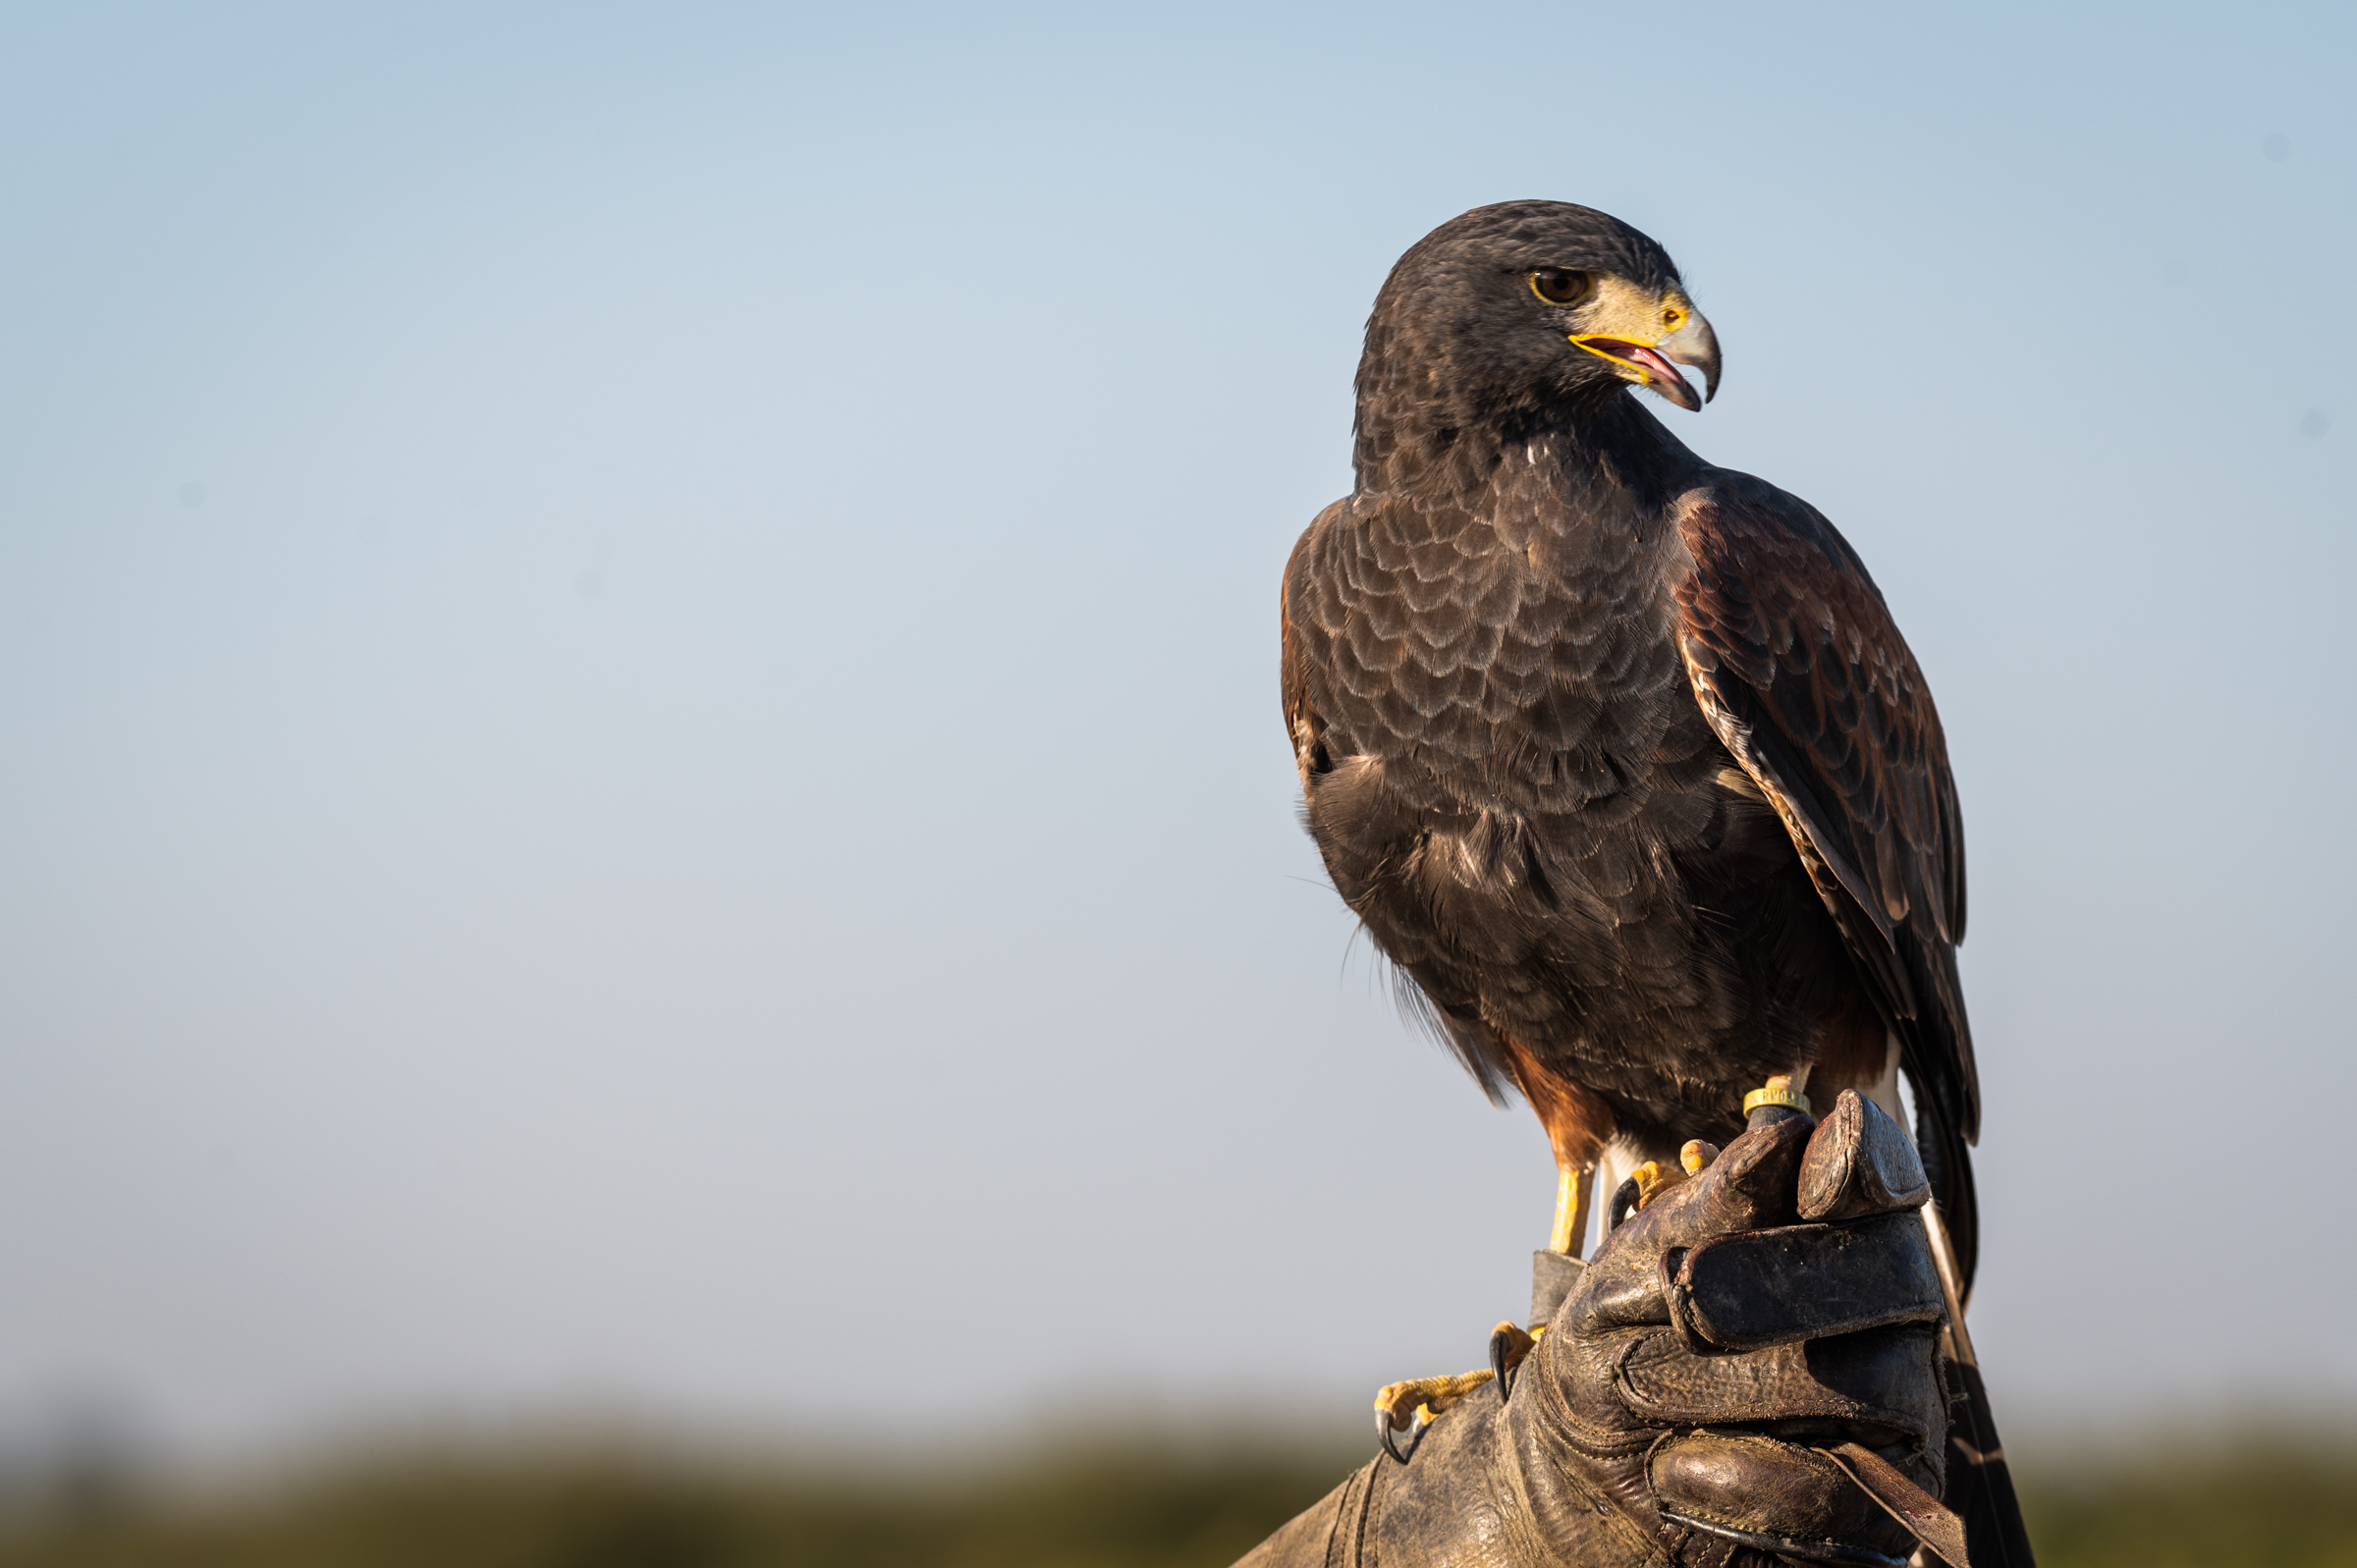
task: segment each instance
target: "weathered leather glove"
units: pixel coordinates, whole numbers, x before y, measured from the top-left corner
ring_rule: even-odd
[[[1409,1565],[1687,1564],[1726,1568],[1788,1560],[1894,1565],[1955,1523],[1932,1502],[1942,1486],[1947,1402],[1936,1343],[1944,1301],[1919,1216],[1924,1176],[1904,1134],[1869,1103],[1847,1094],[1822,1126],[1798,1116],[1747,1132],[1698,1175],[1662,1193],[1611,1234],[1521,1366],[1440,1414],[1404,1464],[1381,1456],[1244,1560],[1252,1568],[1369,1563]]]
[[[1816,1562],[1903,1562],[1915,1541],[1852,1477],[1862,1449],[1936,1498],[1946,1445],[1946,1395],[1936,1344],[1944,1298],[1917,1208],[1927,1187],[1905,1135],[1867,1101],[1849,1095],[1822,1126],[1796,1116],[1745,1134],[1700,1175],[1668,1192],[1614,1231],[1538,1348],[1528,1394],[1565,1468],[1676,1561],[1714,1564],[1738,1560],[1744,1547]]]

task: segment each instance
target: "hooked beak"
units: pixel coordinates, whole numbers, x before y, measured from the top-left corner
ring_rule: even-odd
[[[1700,368],[1704,377],[1703,404],[1715,398],[1722,367],[1720,349],[1712,325],[1696,310],[1679,330],[1657,346],[1655,351],[1669,361]],[[1669,376],[1684,394],[1684,398],[1672,397],[1666,388],[1663,394],[1689,410],[1698,410],[1700,405],[1693,402],[1691,389],[1676,371],[1669,370]]]
[[[1627,377],[1688,411],[1697,411],[1715,395],[1721,373],[1721,354],[1714,331],[1699,311],[1687,310],[1685,322],[1674,332],[1651,345],[1600,334],[1573,337],[1572,341],[1585,350],[1614,360],[1635,372]],[[1702,369],[1706,386],[1700,398],[1677,368],[1680,363]]]

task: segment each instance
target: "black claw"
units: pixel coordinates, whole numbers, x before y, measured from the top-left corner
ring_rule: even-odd
[[[1493,1332],[1489,1342],[1489,1360],[1502,1405],[1509,1401],[1512,1377],[1517,1368],[1508,1364],[1507,1355],[1511,1340],[1508,1329],[1502,1327]]]
[[[1621,1183],[1614,1194],[1608,1217],[1608,1232],[1617,1228],[1636,1205],[1641,1194],[1641,1188],[1636,1178],[1632,1175]]]
[[[1411,1415],[1407,1441],[1403,1447],[1398,1442],[1390,1412],[1378,1409],[1379,1439],[1384,1452],[1395,1461],[1402,1465],[1406,1465],[1419,1445],[1424,1433],[1430,1423],[1418,1421]]]

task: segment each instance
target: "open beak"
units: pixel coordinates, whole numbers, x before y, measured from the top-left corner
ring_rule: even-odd
[[[1636,373],[1629,377],[1682,408],[1696,412],[1715,395],[1721,373],[1721,355],[1713,328],[1698,311],[1688,311],[1685,322],[1677,331],[1652,345],[1604,335],[1580,336],[1571,340],[1580,347],[1625,365]],[[1706,387],[1699,398],[1677,367],[1680,363],[1702,369]]]

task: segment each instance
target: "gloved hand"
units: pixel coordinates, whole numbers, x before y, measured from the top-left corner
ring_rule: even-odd
[[[1509,1375],[1440,1414],[1404,1465],[1382,1456],[1243,1561],[1255,1568],[1380,1561],[1389,1568],[1422,1565],[1767,1565],[1779,1560],[1901,1565],[1916,1543],[1894,1509],[1935,1540],[1954,1522],[1937,1508],[1946,1449],[1946,1395],[1936,1344],[1944,1301],[1919,1215],[1928,1188],[1906,1136],[1871,1104],[1847,1093],[1822,1125],[1799,1115],[1744,1133],[1699,1174],[1661,1193],[1606,1239],[1533,1352]]]
[[[1744,1134],[1703,1172],[1648,1204],[1608,1238],[1522,1373],[1565,1470],[1680,1562],[1718,1564],[1741,1560],[1743,1547],[1820,1562],[1900,1562],[1915,1542],[1853,1478],[1855,1451],[1824,1452],[1854,1443],[1936,1498],[1943,1483],[1946,1405],[1936,1341],[1944,1298],[1919,1216],[1927,1185],[1903,1133],[1868,1102],[1849,1094],[1822,1126],[1797,1116]]]

